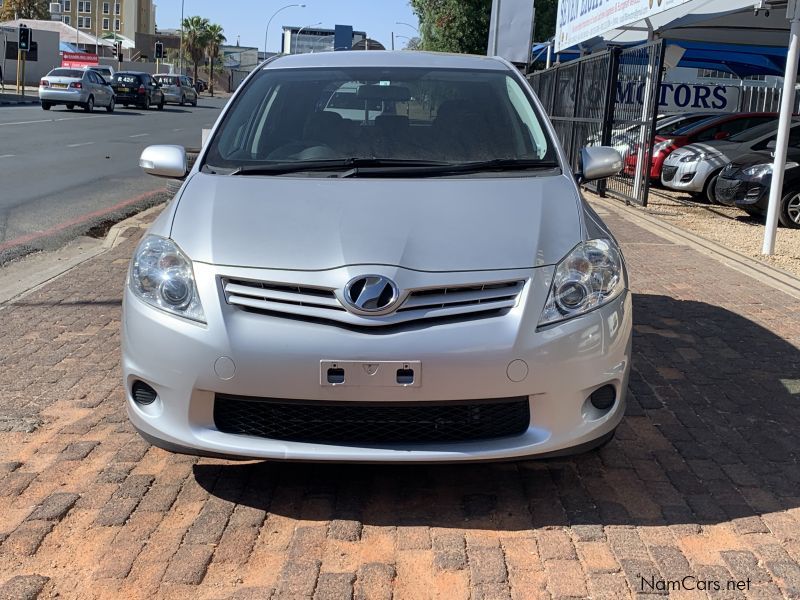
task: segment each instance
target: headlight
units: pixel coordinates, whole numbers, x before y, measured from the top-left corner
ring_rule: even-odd
[[[672,139],[668,139],[657,143],[653,146],[653,155],[655,155],[662,151],[666,150],[673,142]]]
[[[698,153],[688,153],[684,155],[680,159],[680,163],[685,163],[696,162],[704,160],[708,158],[707,154],[703,152]]]
[[[617,249],[608,239],[596,239],[583,242],[574,248],[556,267],[547,301],[539,321],[540,326],[568,319],[585,313],[609,302],[619,295],[625,288],[624,276],[621,257]]]
[[[199,322],[205,323],[205,318],[194,280],[192,263],[172,240],[149,234],[140,243],[135,252],[131,266],[129,281],[130,288],[135,295],[145,302],[164,311]]]
[[[772,174],[773,163],[757,164],[742,170],[742,174],[749,179],[761,179]],[[797,162],[787,162],[785,165],[785,171],[799,166]]]

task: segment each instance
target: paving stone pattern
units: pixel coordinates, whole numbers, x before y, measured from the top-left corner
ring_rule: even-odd
[[[455,466],[320,465],[222,461],[169,454],[142,441],[125,420],[119,361],[120,292],[134,239],[85,264],[0,312],[0,598],[103,598],[324,599],[441,598],[445,599],[608,598],[671,593],[674,598],[800,598],[800,316],[797,302],[687,247],[676,245],[610,214],[607,219],[621,240],[630,269],[635,311],[635,343],[628,412],[615,440],[600,451],[569,459]],[[696,589],[675,591],[676,581]]]

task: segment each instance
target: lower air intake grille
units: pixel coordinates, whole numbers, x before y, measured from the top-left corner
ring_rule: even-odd
[[[215,399],[214,416],[216,426],[222,433],[239,434],[286,441],[342,443],[415,443],[468,441],[518,435],[526,431],[531,421],[527,396],[465,402],[417,403],[394,402],[381,404],[349,402],[315,402],[280,399],[236,397],[217,394]]]

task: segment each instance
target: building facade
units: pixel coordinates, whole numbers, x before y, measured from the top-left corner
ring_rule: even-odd
[[[283,26],[281,52],[286,54],[307,53],[330,51],[334,50],[335,29],[321,28],[314,26],[299,27],[295,26]],[[367,37],[366,32],[362,31],[352,31],[352,45],[356,44]]]
[[[68,25],[96,36],[101,37],[114,33],[122,35],[133,40],[136,33],[155,33],[155,7],[152,0],[59,0],[61,7],[61,20]]]

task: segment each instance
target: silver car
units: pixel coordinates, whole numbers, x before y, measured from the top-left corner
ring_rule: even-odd
[[[155,74],[153,77],[161,86],[166,102],[178,104],[182,106],[188,103],[193,106],[197,106],[198,97],[197,93],[190,83],[186,76],[178,75]]]
[[[55,105],[64,104],[70,111],[76,106],[81,106],[87,112],[92,112],[96,106],[105,107],[108,112],[113,112],[115,108],[115,92],[99,73],[89,69],[57,68],[50,71],[45,77],[40,80],[39,95],[41,105],[44,110],[48,110]]]
[[[664,186],[676,190],[687,192],[710,202],[715,202],[714,192],[717,179],[723,168],[733,161],[748,154],[769,149],[769,143],[775,141],[777,134],[778,118],[745,130],[727,139],[693,143],[678,149],[668,155],[662,168],[661,181]],[[800,136],[800,120],[794,118],[790,135],[795,139]]]
[[[502,59],[413,52],[333,52],[277,57],[252,72],[225,107],[180,191],[143,237],[132,258],[124,298],[122,366],[129,418],[144,438],[165,449],[196,454],[295,460],[434,462],[510,459],[571,453],[607,442],[623,417],[631,356],[631,299],[622,255],[611,233],[581,197],[576,181],[606,177],[622,169],[621,157],[613,148],[584,148],[581,172],[575,178],[537,99],[517,68]],[[184,177],[187,156],[181,146],[152,146],[144,150],[139,164],[152,175]],[[356,85],[364,114],[351,120],[325,108],[334,91]],[[363,117],[378,100],[385,109],[373,118]]]

